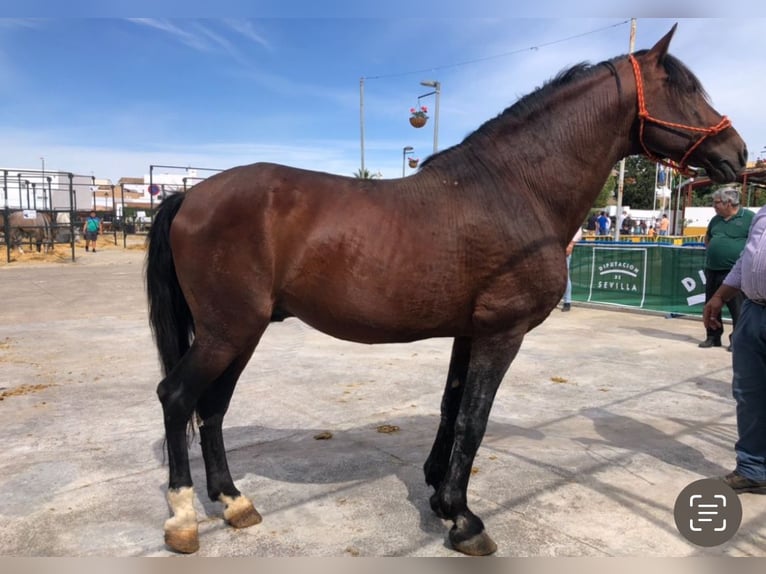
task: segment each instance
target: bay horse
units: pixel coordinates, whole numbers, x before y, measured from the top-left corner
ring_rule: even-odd
[[[270,321],[292,316],[333,337],[366,344],[407,342],[434,337],[454,338],[436,438],[424,465],[425,482],[434,488],[429,504],[438,517],[452,521],[449,538],[454,549],[469,555],[489,555],[498,549],[480,518],[468,509],[467,492],[472,463],[483,437],[494,396],[526,333],[544,321],[562,297],[566,281],[565,248],[590,209],[615,163],[627,155],[644,153],[682,167],[701,166],[715,182],[730,182],[746,166],[746,146],[727,118],[713,109],[697,77],[667,50],[676,26],[651,48],[590,66],[582,63],[562,73],[468,135],[462,142],[427,159],[416,174],[397,180],[363,180],[266,163],[231,168],[163,201],[151,228],[145,272],[151,325],[165,376],[156,388],[163,411],[169,468],[168,499],[171,515],[164,525],[166,545],[175,552],[190,553],[200,548],[186,438],[186,424],[197,418],[210,500],[223,502],[223,518],[236,529],[262,521],[252,502],[237,489],[229,472],[221,427],[238,379]],[[244,249],[240,238],[251,238]]]
[[[20,253],[24,253],[22,245],[26,238],[35,244],[37,252],[41,252],[44,244],[46,251],[53,249],[54,237],[51,216],[36,210],[34,217],[28,217],[25,212],[16,210],[9,213],[8,218],[8,235],[5,239],[11,246],[17,248]],[[5,236],[5,215],[0,211],[0,229]]]

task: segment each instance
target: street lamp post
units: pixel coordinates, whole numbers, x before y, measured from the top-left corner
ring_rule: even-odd
[[[402,177],[405,177],[405,161],[406,155],[411,154],[415,151],[413,147],[408,145],[408,146],[403,147],[402,158]]]
[[[26,199],[27,201],[26,204],[28,210],[30,206],[29,187],[29,183],[31,183],[27,180],[23,180],[26,188]]]
[[[430,95],[435,95],[434,118],[434,129],[433,152],[435,154],[438,150],[438,137],[439,119],[440,93],[441,85],[439,81],[431,80],[420,81],[421,85],[434,88],[434,91],[423,95],[418,99]]]
[[[41,185],[42,193],[43,209],[46,209],[45,201],[45,159],[42,155],[41,158]]]

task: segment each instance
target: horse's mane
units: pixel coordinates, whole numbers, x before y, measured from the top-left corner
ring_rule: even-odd
[[[599,65],[592,65],[587,62],[581,62],[569,68],[563,70],[532,92],[524,96],[500,113],[498,117],[504,116],[516,118],[524,118],[543,110],[547,107],[547,102],[551,95],[562,87],[571,84],[576,81],[593,75]],[[488,120],[477,131],[484,129],[492,120]]]
[[[499,120],[510,120],[521,121],[530,116],[544,111],[548,108],[551,97],[563,87],[588,78],[605,67],[616,77],[619,90],[621,85],[614,63],[628,56],[623,55],[595,64],[581,62],[563,70],[530,93],[522,97],[495,117],[485,122],[473,132],[465,137],[461,145],[475,136],[484,134],[495,129]],[[697,77],[679,60],[668,53],[663,59],[663,65],[668,76],[672,95],[680,100],[691,91],[701,93],[705,99],[710,100]],[[452,148],[448,148],[425,159],[421,164],[422,168]],[[636,57],[645,54],[647,49],[633,53]]]

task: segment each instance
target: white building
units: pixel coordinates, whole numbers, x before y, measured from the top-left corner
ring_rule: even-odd
[[[88,209],[93,204],[91,199],[94,183],[93,176],[78,175],[61,171],[45,171],[30,169],[8,168],[0,168],[0,187],[2,187],[2,207],[12,209],[51,209],[61,211],[67,211],[71,209],[80,210]]]

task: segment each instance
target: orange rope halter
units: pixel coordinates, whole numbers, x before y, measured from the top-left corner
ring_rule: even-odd
[[[638,104],[638,116],[640,121],[639,134],[639,139],[646,156],[650,159],[677,170],[687,176],[694,174],[688,168],[686,162],[695,149],[700,146],[705,139],[719,133],[732,125],[728,117],[723,116],[720,122],[714,126],[707,128],[702,128],[660,120],[651,116],[646,107],[643,82],[640,68],[636,58],[630,53],[629,58],[632,65],[636,81]],[[679,162],[662,159],[656,156],[649,150],[644,141],[644,125],[648,121],[665,126],[703,134],[687,151]]]

